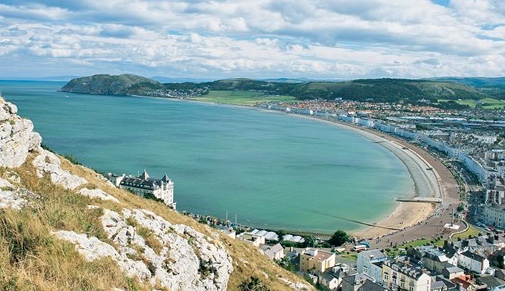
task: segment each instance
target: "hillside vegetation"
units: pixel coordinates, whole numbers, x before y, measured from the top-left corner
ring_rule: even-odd
[[[89,94],[134,95],[179,98],[204,98],[216,91],[221,92],[225,91],[256,92],[248,97],[253,101],[259,102],[264,99],[281,101],[290,96],[298,100],[319,99],[331,100],[338,98],[349,100],[379,102],[406,102],[415,103],[420,101],[436,103],[440,100],[478,100],[491,97],[500,99],[505,97],[502,93],[505,88],[505,78],[502,86],[501,79],[497,79],[493,82],[475,81],[452,79],[433,80],[383,79],[365,79],[341,82],[300,82],[264,81],[240,78],[199,83],[161,83],[141,77],[129,75],[112,76],[108,75],[96,75],[72,80],[60,90],[60,91]]]

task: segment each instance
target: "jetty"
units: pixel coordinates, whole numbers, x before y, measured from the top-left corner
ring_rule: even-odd
[[[411,202],[430,203],[442,203],[443,201],[443,199],[442,198],[430,197],[417,197],[407,198],[403,198],[397,197],[399,198],[395,198],[395,201],[402,202]]]

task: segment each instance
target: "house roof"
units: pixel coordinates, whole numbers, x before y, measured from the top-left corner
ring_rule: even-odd
[[[498,286],[501,286],[503,283],[499,281],[499,280],[492,276],[483,276],[478,279],[479,280],[481,284],[482,283],[487,285],[488,289]]]
[[[487,259],[486,258],[475,253],[471,252],[468,250],[460,254],[471,259],[480,262],[482,262]]]
[[[319,262],[325,261],[326,260],[335,255],[334,253],[330,252],[320,249],[313,249],[307,248],[301,253],[303,254],[311,257],[315,260]]]
[[[432,276],[431,279],[431,290],[438,289],[447,290],[451,290],[457,287],[456,286],[453,282],[452,282],[440,276]]]
[[[284,250],[284,249],[281,244],[279,244],[279,243],[275,245],[270,248],[271,251],[275,253],[279,252],[283,252]]]
[[[370,261],[376,261],[383,260],[387,259],[387,256],[379,249],[373,249],[371,250],[363,251],[358,254],[358,257],[370,258]]]
[[[447,257],[452,258],[457,252],[455,248],[451,245],[450,244],[446,244],[445,246],[444,244],[443,250]]]
[[[164,183],[169,183],[170,181],[170,179],[166,173],[165,173],[163,177],[162,176],[161,181],[166,182]]]
[[[471,285],[472,281],[472,277],[469,275],[463,275],[452,279],[451,282],[455,283],[456,285],[460,285],[460,284],[466,289]]]
[[[146,189],[151,190],[155,190],[161,187],[163,183],[168,183],[165,181],[169,181],[169,179],[166,173],[162,179],[154,179],[149,177],[148,173],[144,170],[144,171],[141,175],[137,177],[131,176],[127,176],[122,179],[120,183],[120,185],[125,186],[136,188]]]
[[[444,282],[440,281],[432,281],[430,285],[430,289],[433,290],[440,290],[444,288],[445,286]]]
[[[121,180],[120,185],[132,187],[136,188],[140,188],[147,189],[151,190],[159,188],[160,184],[159,186],[158,180],[153,179],[149,178],[148,179],[144,179],[137,177],[125,177],[125,178]]]
[[[380,284],[375,283],[370,280],[366,280],[361,287],[358,288],[359,291],[382,291],[387,290],[387,289],[379,285]]]
[[[435,261],[442,262],[447,261],[448,259],[444,252],[443,252],[436,248],[429,248],[425,249],[425,257]]]
[[[456,266],[454,266],[450,267],[446,268],[446,269],[449,273],[454,274],[452,273],[464,272],[464,270]]]
[[[505,277],[505,270],[503,269],[496,269],[495,271],[495,275],[498,275],[496,274],[501,273],[502,277]]]
[[[356,273],[358,274],[351,275],[343,278],[343,281],[353,286],[358,285],[365,283],[366,280],[374,280],[370,276],[364,273]]]
[[[327,271],[322,274],[322,276],[323,280],[327,282],[329,282],[333,280],[339,280],[338,275],[330,271]]]
[[[385,261],[385,265],[390,267],[392,269],[407,276],[411,278],[418,279],[424,274],[425,274],[421,269],[420,267],[416,267],[412,264],[399,261],[395,262],[391,262]]]
[[[144,172],[139,176],[140,179],[145,180],[149,179],[149,176],[146,170],[142,171]]]
[[[268,240],[278,240],[278,236],[275,232],[271,232],[271,231],[267,233],[266,232],[265,239]]]

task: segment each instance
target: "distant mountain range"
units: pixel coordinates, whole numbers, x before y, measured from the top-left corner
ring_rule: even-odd
[[[393,79],[389,78],[377,79],[364,79],[348,81],[309,81],[289,79],[257,80],[242,78],[202,82],[196,82],[162,83],[158,81],[130,74],[118,75],[109,75],[102,74],[73,79],[60,89],[65,92],[89,94],[157,96],[168,97],[194,96],[205,95],[211,90],[235,90],[260,92],[266,95],[290,95],[302,100],[319,98],[329,100],[340,98],[347,100],[382,102],[396,102],[400,101],[411,102],[427,101],[436,102],[441,99],[447,100],[468,99],[478,100],[489,97],[500,99],[505,99],[505,78],[449,78],[427,79]]]

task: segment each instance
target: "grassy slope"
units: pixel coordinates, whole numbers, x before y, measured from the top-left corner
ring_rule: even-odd
[[[466,99],[456,100],[456,103],[463,105],[467,105],[471,107],[471,108],[475,108],[478,104],[481,104],[483,109],[496,109],[505,108],[505,101],[487,97],[489,98],[485,98],[478,100],[470,99]],[[445,102],[449,100],[443,99],[440,100],[440,102]]]
[[[215,103],[245,106],[253,106],[259,103],[274,101],[295,101],[296,99],[291,96],[279,96],[265,95],[261,92],[247,91],[233,91],[215,90],[211,90],[208,95],[198,97],[190,98],[193,100]]]
[[[117,211],[123,208],[141,208],[153,211],[172,223],[188,225],[209,236],[214,235],[215,231],[204,225],[198,223],[191,218],[170,210],[162,203],[144,199],[105,184],[102,176],[89,169],[74,165],[63,159],[62,167],[77,175],[85,178],[89,181],[88,188],[98,187],[122,201],[117,203],[88,198],[51,183],[49,177],[38,179],[30,160],[20,168],[12,170],[0,168],[0,174],[3,178],[18,176],[22,182],[18,185],[42,196],[32,202],[32,207],[27,207],[20,211],[0,210],[0,290],[108,290],[115,287],[127,290],[151,290],[150,286],[131,278],[126,277],[113,260],[105,259],[87,263],[75,250],[74,245],[57,239],[50,235],[51,230],[71,230],[93,236],[110,243],[101,227],[100,217],[103,212],[99,209],[88,209],[86,205],[95,205]],[[285,290],[287,286],[276,277],[281,276],[295,282],[303,280],[279,267],[260,252],[257,248],[219,234],[221,242],[226,245],[233,259],[234,271],[231,276],[228,289],[237,290],[239,284],[251,276],[259,277],[271,290]]]

